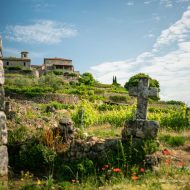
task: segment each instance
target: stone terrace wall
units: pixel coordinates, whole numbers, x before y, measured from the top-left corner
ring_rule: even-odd
[[[5,100],[4,90],[3,86],[4,82],[4,74],[3,63],[0,59],[0,187],[2,186],[6,189],[8,178],[8,153],[6,143],[7,145],[7,131],[6,120],[6,116],[4,112],[5,108],[5,103],[4,98]]]
[[[56,101],[63,104],[71,104],[73,105],[78,103],[79,101],[79,100],[78,96],[73,95],[55,94],[46,94],[41,96],[31,97],[30,98],[26,96],[19,94],[10,93],[6,92],[6,97],[9,97],[13,99],[24,100],[28,100],[33,101],[37,103],[48,103],[52,101]]]

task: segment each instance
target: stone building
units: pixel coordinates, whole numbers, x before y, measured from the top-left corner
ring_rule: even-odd
[[[44,58],[44,63],[41,68],[46,72],[44,73],[48,73],[48,71],[63,71],[63,75],[65,78],[69,78],[74,76],[77,77],[79,76],[79,72],[74,70],[74,67],[72,63],[72,60],[63,58]]]
[[[23,51],[21,52],[21,56],[20,58],[14,57],[4,57],[0,58],[3,62],[3,64],[4,68],[11,67],[18,67],[16,66],[29,69],[31,66],[31,60],[28,56],[28,52],[27,51]]]
[[[71,72],[74,71],[74,67],[72,63],[72,60],[68,59],[60,58],[44,58],[44,65],[46,70],[57,70],[57,69]]]

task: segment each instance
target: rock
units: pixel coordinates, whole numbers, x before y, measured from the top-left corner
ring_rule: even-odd
[[[131,120],[126,122],[124,128],[122,132],[122,138],[125,139],[129,138],[131,136],[144,139],[155,139],[157,135],[159,126],[159,123],[156,121],[152,121],[140,119],[136,119],[138,120]]]
[[[5,116],[4,112],[0,111],[0,145],[4,145],[7,144],[7,133],[6,118],[6,114]]]
[[[1,177],[9,175],[8,174],[8,158],[7,147],[3,145],[4,146],[0,146],[0,161],[1,159],[0,166],[0,180],[1,178]]]
[[[65,142],[70,143],[74,138],[75,134],[75,130],[73,122],[70,118],[66,117],[62,118],[59,122],[59,123],[58,127],[57,127],[53,129],[54,133],[55,134],[56,134],[62,137],[63,138],[63,142]]]
[[[0,60],[0,85],[3,85],[4,83],[4,73],[3,66],[3,62],[4,61]]]
[[[57,110],[52,106],[47,106],[45,111],[47,112],[45,113],[54,112]]]
[[[0,88],[0,111],[4,111],[5,109],[5,96],[4,89],[1,85]]]

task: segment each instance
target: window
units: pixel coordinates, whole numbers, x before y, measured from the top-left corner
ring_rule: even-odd
[[[25,61],[24,63],[23,63],[25,67],[26,65]]]
[[[9,62],[5,63],[8,65],[6,66],[9,66]]]

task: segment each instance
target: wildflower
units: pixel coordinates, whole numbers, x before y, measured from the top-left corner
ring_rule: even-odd
[[[163,149],[165,150],[162,150],[163,155],[170,155],[170,153],[167,149]]]
[[[41,182],[38,178],[37,181],[37,185],[41,185]]]
[[[71,179],[72,183],[79,183],[79,180],[72,179],[72,181]]]
[[[134,179],[134,181],[139,179],[139,177],[135,175],[134,174],[131,178],[133,181]]]
[[[105,164],[105,168],[109,168],[109,167],[108,163],[106,166]]]
[[[170,165],[171,164],[171,160],[170,159],[166,159],[168,160],[165,160],[165,164]]]
[[[21,181],[24,181],[23,177],[22,179],[21,177]]]
[[[113,171],[117,173],[121,172],[121,169],[119,168],[114,168]]]
[[[105,169],[105,167],[102,167],[102,171],[106,170]]]
[[[141,173],[145,172],[145,169],[144,168],[140,168],[140,172],[143,172]]]
[[[179,162],[178,165],[180,167],[184,167],[184,162]]]

